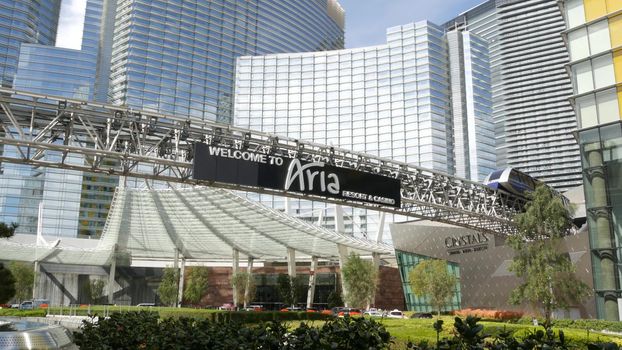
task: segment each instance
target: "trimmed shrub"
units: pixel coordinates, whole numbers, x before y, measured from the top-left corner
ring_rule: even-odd
[[[453,315],[461,317],[473,316],[484,320],[507,321],[515,321],[521,319],[525,313],[520,311],[499,310],[475,309],[468,308],[465,309],[453,311]]]
[[[280,322],[264,322],[252,325],[244,325],[232,319],[217,321],[183,317],[158,320],[158,313],[142,311],[138,312],[113,313],[110,318],[99,320],[95,323],[84,321],[82,331],[75,333],[75,344],[84,349],[212,349],[234,350],[269,349],[313,350],[332,349],[388,349],[390,342],[390,336],[383,326],[371,319],[351,318],[334,319],[325,323],[320,330],[303,323],[291,332]],[[228,315],[225,313],[218,313],[215,315]],[[238,313],[229,313],[230,317]]]

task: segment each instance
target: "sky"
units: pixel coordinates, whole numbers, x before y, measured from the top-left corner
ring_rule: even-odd
[[[441,24],[461,13],[485,1],[486,0],[338,0],[346,12],[345,44],[347,48],[352,48],[384,44],[386,40],[386,28],[427,19],[434,23]],[[56,46],[68,48],[80,49],[85,4],[86,0],[62,0],[61,15]]]
[[[86,0],[62,0],[61,5],[61,12],[59,20],[59,24],[57,34],[56,46],[59,47],[75,49],[80,49],[85,11]]]
[[[484,2],[486,0],[338,0],[346,12],[345,41],[346,48],[352,48],[382,44],[386,43],[386,28],[427,19],[435,24],[441,24],[463,12]]]

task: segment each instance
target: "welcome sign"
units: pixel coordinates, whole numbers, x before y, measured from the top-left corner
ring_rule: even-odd
[[[400,208],[400,184],[399,180],[380,175],[367,173],[345,168],[338,167],[322,162],[309,162],[294,158],[258,153],[219,146],[214,146],[196,143],[193,170],[193,179],[265,188],[350,200]]]

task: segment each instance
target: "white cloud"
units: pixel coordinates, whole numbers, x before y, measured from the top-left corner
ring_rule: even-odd
[[[56,45],[58,47],[77,49],[81,48],[82,35],[84,23],[84,18],[86,6],[86,0],[62,0],[60,17],[57,34]]]

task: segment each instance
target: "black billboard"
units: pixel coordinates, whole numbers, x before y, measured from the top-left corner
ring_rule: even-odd
[[[280,190],[355,201],[371,203],[385,206],[400,207],[400,184],[399,180],[380,175],[367,173],[345,168],[338,167],[322,162],[308,162],[297,159],[223,147],[197,143],[195,149],[193,168],[193,179],[202,180]]]

